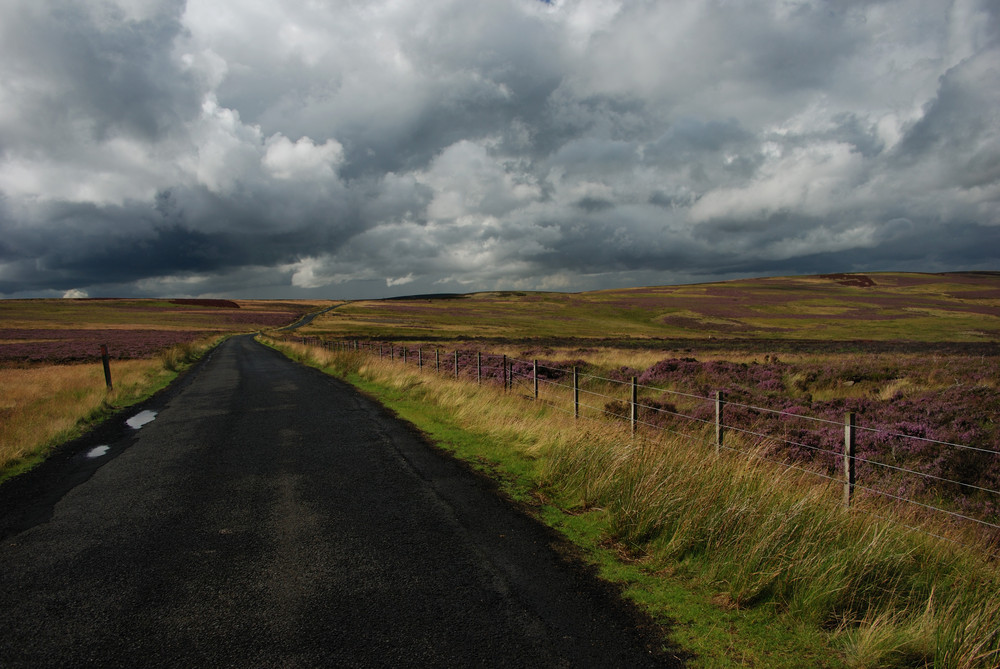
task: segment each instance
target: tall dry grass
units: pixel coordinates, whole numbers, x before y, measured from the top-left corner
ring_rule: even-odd
[[[76,436],[81,419],[85,421],[137,394],[162,367],[158,360],[132,360],[115,362],[112,367],[114,391],[107,391],[101,363],[76,365],[48,365],[0,370],[0,472],[15,464],[28,460],[43,447]]]
[[[51,447],[77,436],[90,425],[116,410],[140,401],[168,383],[183,369],[217,343],[214,338],[172,347],[155,358],[111,362],[113,390],[107,389],[101,362],[66,365],[40,365],[0,368],[0,480],[38,461]]]
[[[573,418],[494,387],[481,386],[358,353],[333,353],[295,344],[283,344],[287,353],[320,366],[443,410],[455,426],[478,435],[485,448],[514,450],[533,463],[534,485],[569,512],[601,514],[606,535],[654,573],[662,570],[714,584],[732,608],[768,607],[788,621],[826,631],[842,649],[846,662],[855,667],[931,666],[963,668],[1000,666],[1000,582],[996,562],[985,558],[981,547],[966,546],[905,528],[917,520],[900,516],[895,508],[857,506],[848,511],[838,504],[836,491],[805,474],[741,454],[716,455],[710,447],[667,435],[631,434],[620,425]],[[933,533],[948,535],[948,527],[928,527]]]

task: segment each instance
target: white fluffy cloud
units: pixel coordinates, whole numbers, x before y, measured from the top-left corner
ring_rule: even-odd
[[[887,0],[859,3],[741,1],[722,5],[691,0],[666,3],[607,0],[433,0],[424,3],[288,0],[10,0],[0,27],[0,295],[137,294],[327,295],[344,297],[505,287],[571,289],[742,275],[865,269],[996,269],[1000,238],[1000,15],[987,0]]]

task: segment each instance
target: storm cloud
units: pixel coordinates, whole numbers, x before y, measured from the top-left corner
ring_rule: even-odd
[[[514,288],[572,290],[832,271],[997,269],[1000,258],[1000,12],[990,0],[902,0],[879,2],[749,2],[574,0],[430,0],[422,3],[289,0],[9,0],[0,11],[0,296],[139,295],[348,298]]]

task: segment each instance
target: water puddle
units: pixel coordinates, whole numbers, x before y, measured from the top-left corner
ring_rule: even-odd
[[[101,457],[105,455],[108,451],[110,447],[106,445],[101,445],[103,446],[98,446],[90,450],[86,455],[87,458],[90,459]]]
[[[126,421],[126,424],[130,427],[136,430],[153,421],[157,415],[156,412],[148,410],[144,410]]]

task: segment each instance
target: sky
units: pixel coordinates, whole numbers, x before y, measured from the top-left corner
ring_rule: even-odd
[[[352,299],[410,294],[511,290],[573,291],[829,272],[1000,270],[1000,4],[993,0],[692,0],[1,0],[0,5],[0,297],[201,296]]]

